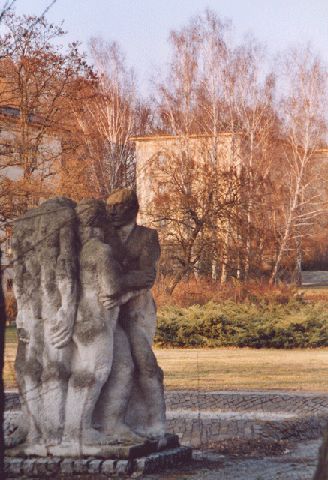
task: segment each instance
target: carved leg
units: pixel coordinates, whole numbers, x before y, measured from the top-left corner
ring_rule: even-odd
[[[112,326],[108,326],[106,330],[94,338],[91,343],[84,344],[77,339],[74,339],[76,347],[74,354],[73,371],[69,381],[65,417],[65,430],[64,435],[65,441],[73,440],[85,445],[99,443],[105,440],[105,436],[93,428],[92,419],[96,403],[98,399],[102,388],[108,378],[111,369],[113,357],[113,330]]]
[[[130,345],[126,334],[118,324],[114,334],[114,354],[112,370],[108,380],[105,384],[100,395],[95,412],[94,419],[95,423],[99,426],[102,432],[110,436],[118,441],[132,442],[140,442],[142,439],[129,428],[125,423],[125,417],[130,396],[133,383],[134,364],[131,356]]]
[[[47,445],[58,445],[61,441],[64,422],[65,404],[67,392],[67,384],[70,373],[72,350],[72,346],[70,345],[60,349],[53,347],[50,342],[46,342],[44,350],[43,359],[42,388],[42,394],[44,418],[43,421],[44,428],[43,435]],[[48,334],[49,324],[45,328],[45,338],[49,338]]]
[[[43,417],[43,402],[41,389],[42,357],[42,339],[30,334],[30,342],[26,343],[19,341],[16,360],[15,364],[17,381],[19,389],[22,408],[22,414],[19,420],[18,428],[15,432],[15,438],[11,440],[14,445],[18,445],[25,440],[25,443],[20,447],[18,451],[28,454],[44,455],[46,452],[42,433]]]
[[[151,347],[156,326],[156,307],[150,291],[131,300],[123,307],[122,314],[122,321],[130,342],[132,355],[135,367],[135,377],[134,386],[131,399],[128,410],[127,420],[134,430],[141,435],[153,437],[161,437],[165,432],[165,406],[163,382],[163,373],[159,367],[155,356]]]
[[[145,421],[141,424],[137,430],[138,434],[153,437],[159,437],[165,434],[165,407],[163,381],[163,375],[162,371],[159,367],[155,356],[148,342],[147,338],[143,335],[143,331],[135,325],[130,329],[130,338],[132,354],[137,370],[137,381],[143,402],[147,409]]]
[[[42,402],[42,396],[40,382],[38,379],[28,376],[26,376],[25,381],[25,388],[22,394],[24,405],[22,409],[24,413],[25,412],[28,419],[28,427],[27,444],[33,445],[43,443],[42,432]]]
[[[28,444],[34,444],[42,441],[42,432],[41,428],[42,422],[42,406],[41,383],[42,366],[40,362],[41,360],[43,343],[40,335],[36,335],[31,331],[29,343],[25,344],[20,341],[18,347],[16,362],[16,369],[22,404],[22,409],[26,416],[28,423]]]
[[[13,436],[9,440],[8,446],[14,446],[19,444],[25,441],[30,431],[32,431],[33,425],[33,421],[31,428],[30,425],[29,410],[27,400],[27,391],[25,377],[25,373],[27,354],[27,344],[22,342],[21,340],[18,340],[16,360],[15,361],[15,366],[16,378],[18,386],[20,398],[22,414],[19,419],[19,423],[17,424],[17,428]]]

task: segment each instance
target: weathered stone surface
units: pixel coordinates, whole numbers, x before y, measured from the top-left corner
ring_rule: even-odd
[[[145,474],[152,473],[162,470],[160,469],[168,468],[174,465],[177,466],[177,465],[190,462],[191,460],[192,451],[190,447],[180,447],[172,449],[166,450],[159,453],[150,454],[146,457],[136,459],[133,470]]]
[[[66,475],[73,474],[74,472],[74,460],[70,458],[69,458],[62,460],[62,461],[60,465],[60,470],[62,474],[68,474]]]
[[[59,458],[48,458],[47,461],[47,473],[48,471],[50,475],[53,476],[58,473],[60,469],[61,459]]]
[[[34,473],[39,476],[44,477],[49,473],[48,466],[49,460],[52,462],[52,460],[53,459],[43,458],[38,458],[35,463],[34,466]],[[53,465],[51,462],[51,464],[50,468],[54,466]]]
[[[23,462],[23,460],[22,459],[18,459],[15,458],[11,459],[6,462],[7,464],[5,469],[6,471],[14,474],[15,475],[20,475],[22,470]]]
[[[108,475],[114,473],[117,461],[117,460],[104,460],[101,466],[101,473]]]
[[[84,475],[105,475],[110,477],[114,476],[123,477],[132,475],[135,471],[136,474],[144,474],[158,471],[191,461],[191,449],[188,447],[177,447],[179,448],[169,449],[140,458],[127,460],[116,460],[114,459],[102,460],[94,458],[76,460],[69,458],[65,459],[39,458],[35,459],[19,458],[5,459],[5,471],[12,478],[22,478],[23,475],[40,478],[56,478],[56,475],[61,475],[67,478],[74,478],[75,474],[79,478]]]
[[[155,279],[160,250],[156,231],[136,224],[138,201],[135,193],[127,189],[121,189],[109,197],[107,204],[99,200],[86,200],[77,205],[67,198],[54,198],[29,211],[15,222],[13,240],[15,287],[18,309],[17,323],[19,340],[15,367],[21,396],[22,417],[6,427],[7,446],[11,447],[26,442],[11,451],[10,455],[63,456],[79,457],[89,455],[99,457],[129,458],[171,445],[165,437],[165,408],[163,384],[163,375],[151,348],[156,326],[156,308],[150,291]],[[163,443],[154,447],[151,440],[159,440]]]
[[[74,460],[73,468],[75,473],[81,474],[88,473],[88,465],[90,460],[86,459],[77,459],[79,460]]]
[[[23,462],[22,469],[22,473],[27,476],[31,476],[35,473],[34,466],[36,462],[36,459],[25,459]]]
[[[88,465],[88,472],[91,474],[95,474],[100,473],[102,462],[102,460],[94,459],[96,460],[91,460]]]
[[[327,480],[328,478],[328,430],[326,430],[321,447],[320,448],[317,468],[313,480]]]
[[[129,464],[128,460],[118,460],[116,464],[116,469],[115,473],[119,475],[125,475],[129,473]]]
[[[97,457],[105,459],[132,459],[150,454],[151,453],[168,449],[174,448],[179,446],[179,440],[178,435],[166,434],[161,439],[155,440],[146,440],[142,443],[125,445],[113,443],[114,444],[96,445],[78,445],[72,446],[72,442],[67,444],[63,443],[61,445],[49,448],[49,454],[60,457],[64,457],[78,458],[83,457],[88,458]],[[13,449],[8,452],[14,452],[17,454],[24,454],[24,450],[19,449],[19,446],[18,449]]]

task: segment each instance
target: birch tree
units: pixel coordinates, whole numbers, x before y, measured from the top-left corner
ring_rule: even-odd
[[[92,177],[96,195],[105,196],[117,187],[133,186],[135,181],[135,162],[133,145],[129,138],[137,133],[137,126],[141,116],[145,114],[138,103],[134,74],[133,70],[127,67],[122,52],[116,42],[106,42],[100,38],[93,38],[90,42],[90,51],[97,78],[92,87],[92,93],[88,93],[89,98],[85,99],[82,105],[73,104],[77,124],[83,136],[84,141],[85,161]]]
[[[326,68],[309,47],[305,49],[290,50],[282,60],[283,64],[282,91],[280,106],[281,119],[284,129],[284,141],[282,145],[284,162],[281,171],[284,180],[286,196],[286,201],[282,208],[281,227],[278,232],[278,246],[274,265],[271,277],[271,283],[277,279],[284,257],[291,249],[296,250],[296,268],[300,272],[301,264],[301,243],[304,236],[309,235],[312,227],[318,216],[324,213],[322,193],[316,189],[316,159],[315,152],[323,142],[327,127],[326,120],[327,76]]]
[[[179,31],[172,32],[170,36],[172,55],[167,77],[157,85],[157,106],[159,114],[159,127],[161,131],[173,135],[172,148],[162,154],[168,158],[161,166],[161,171],[164,175],[167,192],[170,192],[170,201],[159,194],[155,203],[156,211],[152,213],[158,221],[165,221],[164,238],[174,250],[175,270],[174,286],[183,276],[193,272],[196,276],[204,270],[203,262],[213,264],[221,247],[226,219],[232,212],[236,199],[237,176],[231,153],[233,141],[231,134],[226,132],[223,119],[222,88],[223,61],[227,50],[225,36],[230,26],[222,21],[211,11],[207,11],[201,16],[193,18],[187,26]]]
[[[252,39],[248,39],[241,45],[234,49],[227,67],[226,96],[227,102],[231,111],[229,122],[232,128],[237,129],[241,138],[241,147],[239,151],[243,188],[241,193],[242,199],[241,221],[243,226],[240,230],[240,255],[243,265],[243,278],[247,281],[251,269],[258,268],[261,260],[259,256],[259,239],[265,244],[265,233],[261,228],[261,219],[267,206],[265,201],[268,195],[269,178],[271,174],[274,155],[272,139],[275,133],[276,123],[276,117],[273,107],[273,101],[275,85],[275,78],[271,72],[264,73],[266,59],[261,45]],[[268,230],[267,224],[264,230]]]

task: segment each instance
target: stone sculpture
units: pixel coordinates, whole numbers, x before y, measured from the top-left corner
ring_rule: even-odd
[[[122,189],[109,196],[107,207],[104,202],[95,200],[84,201],[77,205],[69,199],[57,198],[44,202],[40,207],[30,210],[16,222],[13,241],[15,282],[15,291],[18,307],[17,325],[19,336],[16,369],[23,414],[18,430],[20,439],[25,440],[19,451],[39,455],[61,455],[108,454],[112,445],[138,443],[151,439],[165,438],[165,410],[162,372],[159,367],[151,347],[156,325],[156,308],[150,289],[154,282],[160,250],[156,231],[136,225],[138,202],[134,191]]]
[[[128,340],[128,344],[120,332],[116,339],[121,348],[115,349],[120,357],[114,362],[112,374],[104,388],[97,409],[101,424],[107,425],[109,430],[120,431],[125,423],[140,435],[148,437],[157,437],[163,435],[165,430],[165,410],[163,384],[163,374],[158,365],[151,347],[156,329],[156,310],[155,303],[150,290],[154,283],[156,275],[156,264],[160,255],[160,249],[157,232],[152,229],[137,225],[136,220],[139,206],[137,198],[134,192],[126,189],[122,189],[112,194],[107,200],[110,223],[115,229],[121,241],[122,263],[122,284],[124,289],[139,293],[123,304],[120,313],[120,325]],[[120,379],[122,365],[126,365],[125,377],[130,376],[131,381],[122,383]]]
[[[27,454],[30,449],[37,454],[44,454],[44,446],[60,443],[64,418],[63,416],[71,356],[71,348],[69,344],[74,325],[77,301],[77,260],[76,223],[74,208],[74,203],[67,199],[54,199],[46,202],[40,207],[30,211],[16,222],[13,239],[15,287],[18,309],[17,324],[19,340],[15,367],[20,391],[24,423],[20,425],[20,430],[26,430],[27,438]]]
[[[313,480],[327,480],[328,476],[328,429],[326,428],[323,439],[322,444],[320,448],[318,461],[315,474],[313,478]]]

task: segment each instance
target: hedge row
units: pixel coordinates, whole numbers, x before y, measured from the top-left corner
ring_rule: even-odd
[[[322,302],[311,304],[303,304],[295,301],[285,305],[275,304],[264,305],[238,304],[229,301],[220,304],[211,302],[202,306],[196,305],[186,308],[170,306],[161,308],[158,313],[158,328],[155,341],[157,345],[176,347],[228,347],[279,348],[310,348],[328,346],[328,302]]]

